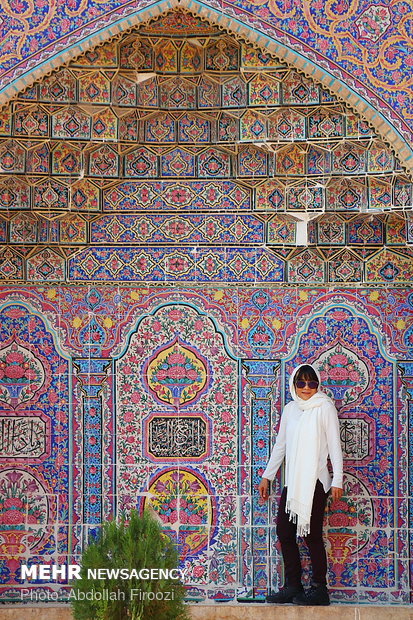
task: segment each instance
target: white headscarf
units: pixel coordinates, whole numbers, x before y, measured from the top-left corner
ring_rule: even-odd
[[[328,403],[334,404],[328,395],[319,390],[308,400],[301,399],[297,394],[294,385],[294,378],[302,366],[310,366],[315,372],[321,385],[320,375],[317,370],[309,364],[302,364],[295,368],[289,379],[289,387],[295,406],[303,412],[299,419],[293,439],[289,456],[289,463],[286,483],[287,491],[286,511],[290,515],[290,519],[297,523],[297,536],[306,536],[310,531],[311,512],[315,487],[317,482],[320,452],[320,439],[322,428],[322,407]]]

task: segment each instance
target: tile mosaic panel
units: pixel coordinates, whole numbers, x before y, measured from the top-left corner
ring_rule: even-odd
[[[21,255],[15,252],[6,246],[1,249],[0,260],[0,273],[3,280],[23,280],[24,276],[24,265],[23,260]]]
[[[304,175],[306,170],[305,151],[298,146],[288,146],[279,149],[276,154],[276,173],[283,176],[286,175]]]
[[[154,153],[144,148],[138,148],[131,151],[124,156],[124,171],[125,177],[145,177],[152,178],[157,176],[158,168],[158,160]]]
[[[118,123],[118,119],[115,113],[110,110],[103,110],[92,116],[92,131],[91,136],[92,140],[109,140],[113,141],[117,139]]]
[[[259,74],[251,80],[248,85],[248,103],[252,106],[258,106],[277,105],[280,101],[280,82],[274,78]]]
[[[270,140],[280,141],[293,140],[305,140],[307,136],[305,117],[295,110],[290,108],[272,113],[269,117],[268,126],[268,136]]]
[[[5,136],[6,136],[10,135],[11,131],[11,110],[10,108],[6,108],[0,111],[0,135]]]
[[[292,245],[295,245],[296,239],[296,222],[286,216],[275,216],[269,221],[268,228],[268,243]]]
[[[172,41],[162,40],[154,46],[154,69],[162,73],[176,73],[178,70],[178,50]]]
[[[192,114],[187,114],[180,118],[178,126],[179,136],[179,142],[196,142],[207,143],[211,141],[212,135],[212,125],[210,120],[198,115]]]
[[[36,243],[38,234],[37,232],[38,226],[37,218],[29,213],[20,213],[10,220],[10,242],[15,243]]]
[[[0,178],[0,209],[19,209],[21,210],[30,208],[30,186],[25,181],[15,178],[2,175]]]
[[[383,109],[384,116],[392,120],[405,137],[411,134],[408,122],[410,102],[408,87],[409,71],[407,34],[404,29],[405,5],[394,7],[373,6],[362,2],[356,3],[348,20],[344,12],[339,27],[324,6],[308,12],[302,4],[295,6],[293,11],[280,13],[278,7],[270,7],[264,16],[262,9],[242,0],[234,0],[233,8],[242,10],[246,22],[259,42],[263,32],[277,40],[281,39],[309,59],[317,68],[334,73],[347,84],[349,76],[358,81],[355,87],[372,108]],[[52,6],[42,10],[43,21],[39,23],[34,13],[17,11],[12,15],[16,22],[15,49],[23,50],[22,55],[14,54],[7,48],[4,52],[2,62],[5,83],[22,78],[22,84],[27,83],[27,73],[35,67],[48,62],[53,55],[65,54],[65,47],[81,51],[76,33],[82,23],[93,38],[96,23],[103,22],[109,29],[112,22],[128,23],[128,9],[117,1],[108,9],[91,0],[76,11],[76,18],[68,21],[64,8]],[[132,36],[121,62],[131,68],[153,68],[153,58],[142,40],[137,43]],[[95,50],[90,50],[76,63],[80,66],[114,67],[116,56],[113,43],[109,42]],[[200,36],[215,35],[218,31],[215,26],[189,24],[187,20],[199,18],[178,17],[172,12],[168,25],[175,37],[182,30]],[[281,67],[264,53],[248,46],[242,53],[244,66],[262,68]],[[393,66],[382,69],[389,49],[393,52],[398,41],[402,41],[397,77],[393,76]],[[224,52],[219,64],[220,68],[237,66],[228,53],[227,61]],[[230,6],[215,5],[219,14],[224,16],[232,11]],[[54,41],[51,45],[47,28],[50,23],[54,24]],[[159,31],[143,27],[149,32],[167,36],[166,27]],[[327,101],[326,92],[322,91],[322,98]],[[208,47],[214,50],[212,42]],[[258,39],[255,30],[260,33]]]
[[[52,114],[52,137],[54,138],[79,139],[86,140],[90,139],[91,123],[91,118],[79,108],[72,106],[58,111],[54,114]]]
[[[58,143],[52,153],[52,160],[51,167],[53,175],[74,175],[79,176],[84,168],[83,154],[76,146],[69,143],[63,143]]]
[[[344,221],[343,222],[339,216],[329,216],[324,218],[317,223],[317,230],[318,236],[317,241],[319,244],[338,245],[344,245],[346,241],[346,229]]]
[[[160,215],[155,216],[148,214],[138,218],[134,215],[108,215],[97,218],[92,222],[90,232],[90,239],[92,243],[169,243],[173,241],[179,243],[196,243],[255,244],[264,242],[264,228],[263,223],[253,216],[247,215],[242,216],[228,215],[213,216],[203,215],[170,216]],[[73,215],[69,221],[74,234],[75,222]],[[79,224],[83,230],[85,222],[81,219]]]
[[[2,498],[25,497],[24,516],[17,501],[3,515],[9,531],[19,532],[25,555],[12,557],[4,545],[2,598],[19,591],[16,569],[28,553],[39,561],[56,561],[57,552],[52,533],[57,522],[60,528],[59,557],[71,562],[79,543],[80,530],[69,542],[68,525],[77,522],[94,527],[111,513],[116,495],[120,514],[149,500],[180,548],[182,567],[188,568],[188,586],[207,598],[263,595],[282,580],[273,523],[276,499],[269,506],[258,503],[256,485],[266,461],[284,402],[288,399],[286,379],[294,366],[308,360],[319,368],[325,390],[334,398],[339,410],[342,444],[345,458],[344,495],[338,507],[329,507],[326,520],[330,586],[334,602],[373,603],[393,592],[392,603],[409,603],[406,539],[410,514],[402,507],[406,495],[408,440],[408,403],[398,374],[410,386],[407,342],[392,340],[386,318],[387,297],[397,293],[397,311],[410,307],[410,288],[386,290],[338,289],[292,288],[218,287],[203,290],[195,288],[80,287],[63,285],[53,288],[25,286],[19,289],[1,288],[0,407],[2,443],[8,454],[0,473]],[[110,416],[115,421],[116,439],[100,433]],[[73,441],[74,458],[70,473],[67,446]],[[49,325],[59,320],[59,335]],[[59,593],[65,584],[50,584]],[[409,328],[398,324],[401,337]],[[378,556],[384,569],[378,573]],[[83,425],[85,442],[78,433]],[[69,471],[75,484],[68,485]],[[341,264],[352,259],[342,255]],[[72,378],[71,359],[76,370]],[[12,379],[19,374],[19,385]],[[176,442],[181,437],[178,455]]]
[[[118,153],[111,147],[105,145],[100,147],[99,147],[90,152],[89,157],[89,169],[88,171],[91,177],[105,178],[109,177],[114,178],[118,177],[120,169],[120,165]],[[127,171],[129,171],[128,167]]]
[[[113,80],[111,86],[111,100],[116,104],[120,106],[131,106],[135,107],[137,103],[136,96],[136,85],[134,81],[122,75],[117,75]]]
[[[349,242],[353,244],[373,244],[382,245],[384,242],[384,232],[383,223],[380,218],[371,216],[368,220],[358,217],[354,219],[349,223],[348,228]]]
[[[48,137],[49,133],[49,118],[45,110],[38,106],[18,106],[18,107],[14,115],[14,124],[13,131],[16,136],[34,137]]]
[[[382,281],[391,282],[412,281],[413,273],[413,265],[412,254],[410,249],[403,251],[394,252],[385,248],[372,258],[366,261],[366,282],[373,282]]]
[[[311,282],[320,284],[324,282],[325,278],[325,263],[316,251],[307,249],[290,259],[288,266],[288,281],[292,283],[304,283]]]
[[[57,334],[46,326],[46,322],[23,305],[9,303],[1,308],[1,343],[0,356],[2,369],[0,383],[0,402],[2,458],[0,468],[0,479],[3,532],[1,581],[3,594],[6,586],[11,592],[20,583],[18,554],[28,558],[35,556],[46,562],[58,562],[54,534],[56,523],[67,523],[69,514],[69,475],[70,470],[69,451],[69,414],[70,386],[69,382],[70,362],[68,356],[62,356],[59,350]],[[67,532],[60,537],[60,558],[67,558],[71,551]]]
[[[136,181],[116,183],[103,192],[104,210],[109,211],[119,210],[124,211],[145,210],[192,210],[213,208],[240,210],[251,209],[252,201],[252,190],[233,181],[212,180],[208,181],[186,181],[185,184],[179,181],[162,181]]]
[[[262,282],[269,280],[273,282],[282,282],[284,275],[284,262],[265,250],[258,249],[213,247],[209,248],[164,247],[160,249],[142,247],[114,248],[104,246],[94,250],[82,250],[73,257],[69,258],[69,280],[92,281],[110,281],[117,280],[140,281],[144,280],[157,282],[170,281],[221,282],[237,282],[241,281]],[[43,279],[48,279],[47,273]]]
[[[390,246],[393,245],[403,245],[406,241],[407,237],[406,233],[407,221],[404,217],[400,217],[396,215],[389,215],[386,222],[386,244]]]
[[[337,210],[362,212],[367,210],[368,206],[368,190],[364,179],[360,178],[349,181],[349,179],[337,180],[331,180],[327,187],[326,192],[327,207],[332,210]]]
[[[151,116],[151,118],[145,122],[145,142],[176,142],[176,131],[174,119],[169,115],[162,113]]]
[[[183,73],[194,73],[202,70],[203,66],[203,50],[200,50],[199,47],[188,42],[185,42],[181,49],[180,56],[180,71]]]
[[[65,260],[59,253],[49,249],[46,249],[27,259],[27,279],[30,281],[65,281]]]
[[[295,72],[291,72],[285,79],[282,84],[282,100],[284,104],[299,105],[309,105],[318,104],[320,97],[319,90],[312,81],[296,74]]]
[[[107,519],[150,501],[179,547],[183,567],[188,569],[188,591],[206,600],[233,600],[239,595],[262,596],[283,582],[274,522],[277,502],[261,506],[256,490],[286,399],[286,380],[293,364],[308,360],[320,366],[324,386],[338,404],[345,461],[345,494],[339,508],[328,510],[329,581],[334,602],[410,602],[412,482],[409,478],[412,368],[412,253],[406,243],[412,242],[412,184],[389,149],[363,120],[314,82],[263,53],[187,13],[175,12],[83,55],[22,94],[0,115],[0,276],[5,285],[0,290],[0,432],[7,459],[0,459],[0,494],[10,500],[2,522],[25,546],[22,557],[3,544],[1,600],[18,593],[16,569],[24,557],[53,562],[57,556],[76,560],[88,533]],[[365,35],[373,8],[354,26]],[[369,35],[379,42],[388,21],[385,13],[380,28]],[[303,220],[313,217],[303,238]],[[20,506],[14,499],[23,490],[26,495]],[[66,585],[47,584],[58,592]],[[305,577],[310,578],[305,554]]]
[[[365,172],[367,168],[366,153],[365,149],[357,144],[345,144],[339,146],[334,150],[333,157],[333,164],[332,168],[333,172],[339,172],[343,174],[359,174]]]
[[[15,173],[24,172],[25,162],[25,152],[22,146],[17,141],[11,140],[7,140],[0,143],[0,164],[2,172],[7,174],[10,173]]]
[[[110,103],[110,82],[103,73],[97,72],[87,73],[83,76],[79,78],[79,101],[83,103],[101,104]]]
[[[206,52],[205,66],[206,70],[217,71],[237,71],[239,68],[239,45],[234,40],[222,38],[216,42],[212,42],[207,45]]]
[[[176,148],[161,156],[161,171],[160,169],[161,176],[168,177],[181,177],[183,178],[195,176],[195,158],[193,154],[182,149]]]
[[[46,174],[50,173],[50,152],[48,144],[44,143],[36,144],[35,142],[33,147],[28,149],[26,159],[26,172],[30,174]],[[28,144],[29,148],[31,145],[29,142]]]
[[[344,130],[345,124],[345,117],[340,114],[333,114],[325,112],[318,112],[308,117],[308,134],[309,138],[326,138],[341,137],[345,135]]]
[[[93,49],[89,50],[84,54],[75,59],[73,63],[74,66],[90,67],[112,69],[117,67],[117,53],[116,46],[113,41],[110,41]]]
[[[364,279],[364,262],[354,253],[348,250],[344,250],[333,257],[328,264],[328,278],[329,282],[352,283],[361,283]]]

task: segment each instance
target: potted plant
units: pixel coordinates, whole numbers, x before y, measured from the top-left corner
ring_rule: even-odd
[[[185,589],[181,581],[177,578],[178,554],[171,540],[162,533],[161,526],[147,510],[141,515],[134,509],[130,514],[129,520],[110,521],[103,524],[100,535],[84,550],[81,560],[81,578],[75,581],[69,594],[75,620],[188,620],[189,616],[184,601]]]

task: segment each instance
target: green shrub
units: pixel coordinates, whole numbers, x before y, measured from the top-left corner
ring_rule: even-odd
[[[165,579],[148,580],[133,576],[126,580],[113,576],[103,579],[94,578],[93,574],[88,573],[88,569],[125,569],[139,571],[143,569],[175,569],[178,565],[178,555],[173,544],[162,532],[160,526],[146,510],[141,517],[134,509],[127,523],[123,519],[119,522],[111,521],[104,524],[99,538],[84,550],[81,561],[81,579],[73,582],[70,598],[75,620],[189,620],[188,611],[184,603],[185,589],[181,582],[171,578]]]

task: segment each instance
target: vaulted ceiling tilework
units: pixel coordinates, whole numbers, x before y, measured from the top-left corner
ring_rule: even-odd
[[[375,134],[370,125],[319,85],[285,64],[187,13],[174,12],[91,50],[20,94],[2,113],[0,121],[0,236],[9,246],[2,249],[0,272],[5,281],[100,281],[277,282],[404,282],[412,276],[406,213],[412,205],[412,185],[391,149]]]

